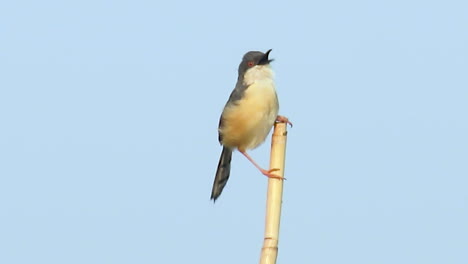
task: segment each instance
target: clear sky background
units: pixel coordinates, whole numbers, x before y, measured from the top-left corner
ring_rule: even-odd
[[[257,263],[262,243],[267,180],[239,153],[234,154],[230,181],[216,204],[209,200],[214,175],[221,150],[217,138],[217,126],[220,113],[237,79],[237,67],[244,53],[250,50],[266,51],[271,48],[282,114],[289,117],[295,126],[289,130],[283,208],[278,263],[354,263],[359,264],[468,263],[468,21],[466,1],[214,1],[47,1],[2,1],[0,9],[0,263],[118,263]],[[268,165],[270,141],[269,137],[267,143],[250,153],[264,168]]]

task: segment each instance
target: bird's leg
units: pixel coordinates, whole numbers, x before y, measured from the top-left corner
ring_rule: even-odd
[[[292,128],[293,126],[293,124],[291,123],[287,117],[278,115],[276,119],[276,122],[285,123],[289,124]]]
[[[248,154],[244,151],[239,150],[239,152],[243,154],[256,168],[260,170],[262,174],[270,178],[280,179],[283,180],[284,178],[280,176],[274,174],[271,172],[278,171],[280,170],[276,168],[270,170],[266,170],[260,167]]]

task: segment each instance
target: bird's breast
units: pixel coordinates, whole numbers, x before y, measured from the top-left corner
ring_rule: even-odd
[[[246,90],[242,98],[234,103],[227,105],[222,114],[223,124],[219,131],[222,136],[222,144],[229,147],[237,148],[241,150],[252,149],[258,146],[264,141],[271,129],[277,117],[279,106],[274,84],[273,80],[269,79],[254,81]]]

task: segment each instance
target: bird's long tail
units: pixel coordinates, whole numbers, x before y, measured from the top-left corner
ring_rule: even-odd
[[[212,200],[216,201],[216,200],[220,195],[228,180],[230,175],[230,171],[232,154],[232,150],[230,148],[224,147],[223,148],[218,165],[213,185],[212,189],[211,198]]]

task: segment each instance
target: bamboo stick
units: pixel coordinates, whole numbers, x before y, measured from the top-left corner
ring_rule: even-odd
[[[266,208],[266,216],[264,242],[261,252],[260,264],[275,264],[276,262],[278,251],[279,231],[281,210],[283,187],[283,179],[268,178],[268,188]],[[285,153],[286,151],[287,127],[287,123],[275,123],[272,140],[270,163],[270,169],[280,169],[273,173],[284,178]]]

